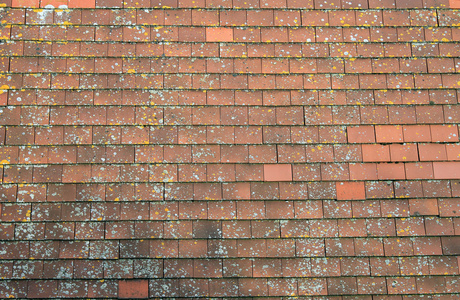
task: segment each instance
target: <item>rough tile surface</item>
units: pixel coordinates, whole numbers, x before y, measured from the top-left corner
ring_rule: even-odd
[[[460,97],[460,0],[0,0],[0,298],[175,298],[230,298],[359,300],[460,299]]]

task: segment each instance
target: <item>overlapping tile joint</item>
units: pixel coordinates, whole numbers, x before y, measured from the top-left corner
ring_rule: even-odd
[[[460,102],[460,0],[5,0],[0,2],[0,298],[281,298],[391,300],[460,299]]]

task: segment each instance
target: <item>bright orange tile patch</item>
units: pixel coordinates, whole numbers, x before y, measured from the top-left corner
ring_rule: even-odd
[[[460,8],[460,1],[458,0],[449,0],[449,7],[452,8],[456,8],[456,9]]]
[[[267,181],[291,181],[292,179],[292,169],[291,165],[287,164],[267,164],[265,165],[264,166],[264,180]]]
[[[460,162],[433,162],[434,178],[437,179],[456,179],[460,177]]]
[[[209,42],[232,42],[233,40],[233,29],[229,28],[219,28],[209,27],[211,28],[206,28],[206,41]]]
[[[68,0],[40,0],[40,7],[45,8],[67,8],[68,4]]]
[[[34,8],[38,8],[40,5],[40,0],[12,0],[12,7],[17,7]]]
[[[96,4],[95,0],[68,0],[68,7],[71,8],[95,8],[95,4]]]
[[[338,182],[336,185],[337,195],[337,199],[340,200],[361,200],[366,199],[364,182]]]

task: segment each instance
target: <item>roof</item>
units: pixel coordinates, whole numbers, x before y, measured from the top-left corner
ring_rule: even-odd
[[[431,299],[456,299],[460,297],[460,104],[460,0],[431,0],[0,0],[0,298],[283,298],[388,300]]]

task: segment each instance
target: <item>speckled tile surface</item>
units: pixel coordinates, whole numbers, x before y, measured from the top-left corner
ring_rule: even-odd
[[[0,298],[207,298],[367,300],[460,299],[460,102],[460,0],[5,0],[0,2]]]

